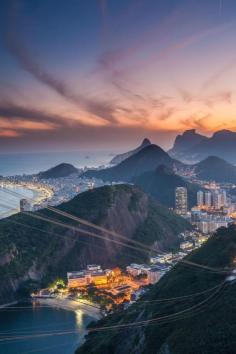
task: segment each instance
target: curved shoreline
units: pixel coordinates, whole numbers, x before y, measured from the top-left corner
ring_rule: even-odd
[[[13,193],[15,188],[22,189],[24,190],[32,193],[32,196],[23,196],[22,194],[22,199],[24,198],[30,201],[30,202],[32,206],[41,204],[52,197],[53,193],[52,189],[48,188],[45,186],[41,186],[35,185],[31,183],[30,184],[26,183],[20,183],[22,182],[17,183],[1,182],[0,189],[3,188],[10,191],[11,191],[12,189]],[[0,212],[0,219],[6,218],[19,212],[19,208],[15,208],[13,207],[7,211]],[[20,199],[20,192],[19,194],[19,201]]]
[[[83,311],[89,316],[90,316],[96,320],[98,320],[102,318],[101,311],[100,313],[100,308],[92,304],[86,304],[84,301],[83,303],[78,300],[69,299],[49,298],[37,298],[32,301],[38,302],[40,304],[45,305],[45,304],[49,306],[63,309],[71,311],[75,311],[75,312],[79,310]]]

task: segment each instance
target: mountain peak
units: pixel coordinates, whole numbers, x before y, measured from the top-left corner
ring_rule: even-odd
[[[144,138],[141,145],[142,147],[146,146],[151,145],[151,141],[147,138]]]
[[[219,137],[228,137],[226,136],[232,135],[236,136],[236,133],[230,130],[224,129],[217,131],[213,134],[212,138]]]
[[[130,151],[120,154],[116,155],[111,161],[110,164],[115,165],[119,164],[120,163],[129,157],[135,154],[144,148],[151,145],[151,141],[147,138],[144,138],[141,144],[136,148]]]
[[[181,134],[184,136],[189,135],[194,135],[199,133],[196,133],[196,129],[190,129],[183,132],[185,133]]]

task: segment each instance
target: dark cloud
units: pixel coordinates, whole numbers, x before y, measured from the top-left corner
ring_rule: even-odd
[[[38,110],[21,106],[10,103],[0,103],[0,117],[6,119],[7,119],[12,122],[15,120],[20,118],[27,121],[34,122],[38,122],[52,123],[56,125],[54,126],[61,126],[65,125],[68,120],[63,119],[60,115],[56,115],[45,112]]]
[[[85,97],[81,94],[74,93],[74,91],[68,86],[66,82],[58,78],[53,74],[46,71],[38,61],[34,55],[29,50],[24,43],[16,27],[18,18],[16,8],[11,8],[9,15],[9,27],[5,34],[5,44],[6,48],[9,52],[17,61],[24,70],[29,73],[39,82],[45,85],[62,97],[67,100],[88,112],[109,122],[115,123],[116,119],[114,115],[116,108],[113,102],[103,102],[96,99]]]

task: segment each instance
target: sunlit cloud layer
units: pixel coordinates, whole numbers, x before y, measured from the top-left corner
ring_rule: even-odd
[[[56,148],[66,146],[77,148],[81,146],[98,147],[123,146],[122,136],[128,146],[145,135],[152,137],[155,142],[168,148],[172,143],[174,135],[183,130],[194,128],[203,133],[209,134],[218,129],[236,129],[235,115],[236,109],[234,74],[236,73],[236,47],[235,43],[236,21],[236,5],[233,0],[223,1],[220,6],[214,6],[212,1],[133,1],[125,1],[105,0],[85,3],[51,2],[33,6],[29,0],[10,2],[3,2],[1,14],[2,40],[0,47],[1,60],[0,71],[2,79],[0,83],[0,146],[7,150],[24,149],[24,144],[40,149],[41,145]]]

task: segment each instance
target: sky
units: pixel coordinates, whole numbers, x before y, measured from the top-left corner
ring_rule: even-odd
[[[166,149],[170,148],[176,135],[187,129],[194,129],[209,136],[216,130],[225,129],[236,130],[236,98],[235,93],[236,55],[236,0],[51,0],[47,1],[17,0],[0,0],[0,152],[52,151],[81,150],[125,150],[138,144],[145,136]]]

